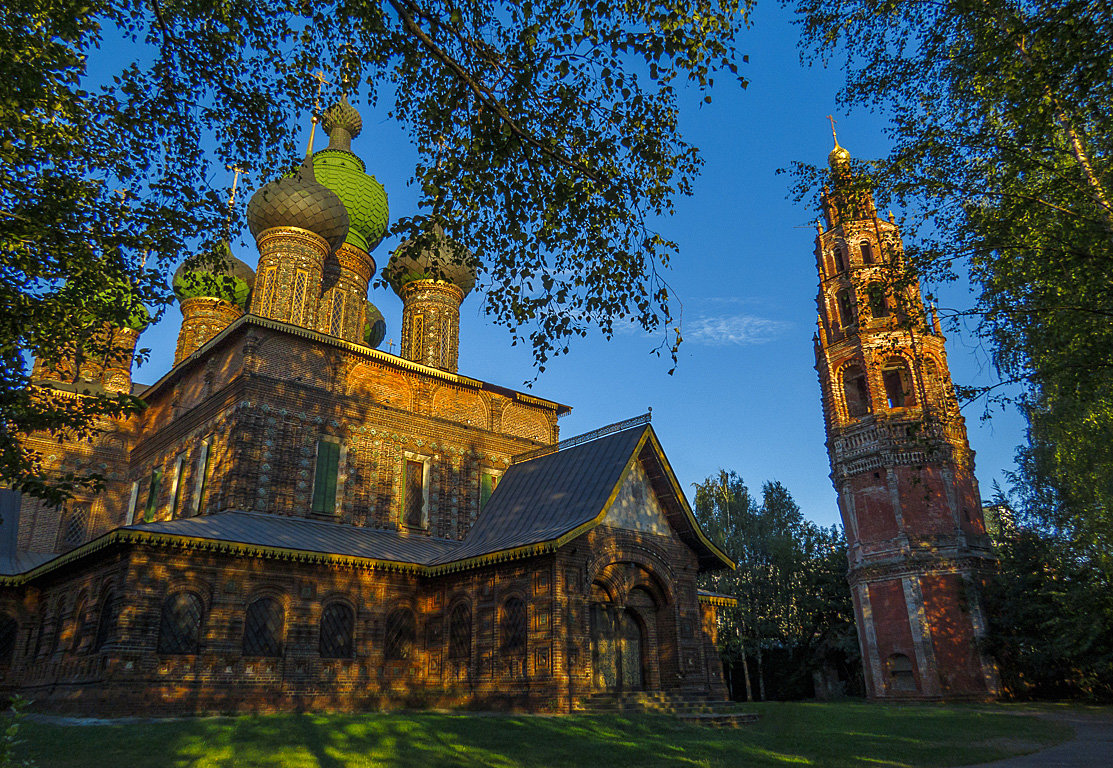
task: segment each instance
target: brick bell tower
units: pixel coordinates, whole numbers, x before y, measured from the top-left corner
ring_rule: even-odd
[[[819,223],[815,250],[819,275],[818,330],[814,340],[831,468],[847,539],[850,582],[868,695],[874,700],[987,699],[998,695],[995,667],[977,649],[985,628],[980,599],[981,585],[996,563],[988,541],[964,423],[955,399],[941,330],[934,310],[929,324],[916,278],[909,273],[897,225],[878,218],[870,190],[852,173],[849,154],[836,141],[830,156],[831,180],[822,197],[826,229]]]

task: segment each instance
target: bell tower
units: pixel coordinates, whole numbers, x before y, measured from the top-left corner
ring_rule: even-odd
[[[995,668],[977,649],[985,629],[980,597],[982,583],[994,565],[974,476],[974,458],[953,390],[941,328],[933,310],[928,320],[917,281],[904,257],[899,229],[893,221],[878,218],[871,191],[851,169],[850,156],[836,141],[829,158],[830,183],[821,197],[825,222],[817,224],[818,329],[814,339],[831,471],[847,536],[850,583],[868,694],[872,699],[988,699],[999,691]]]

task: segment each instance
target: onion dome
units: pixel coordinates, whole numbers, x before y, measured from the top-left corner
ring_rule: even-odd
[[[313,165],[308,157],[292,175],[270,181],[252,196],[247,208],[247,218],[250,230],[257,239],[266,230],[276,227],[296,227],[315,233],[327,241],[331,249],[335,250],[342,245],[349,232],[349,218],[346,208],[336,193],[316,180]]]
[[[848,166],[851,158],[850,153],[844,148],[839,145],[836,137],[834,147],[828,156],[828,162],[832,170],[838,170]]]
[[[130,312],[121,327],[128,328],[140,334],[147,327],[151,319],[149,312],[145,306],[136,295],[134,290],[128,281],[123,279],[110,279],[107,283],[106,287],[95,294],[95,300],[98,304],[130,307]]]
[[[420,280],[433,280],[450,283],[458,287],[467,295],[475,285],[477,274],[473,256],[470,252],[452,248],[441,226],[435,224],[432,235],[433,242],[418,249],[413,240],[406,240],[394,251],[382,275],[400,297],[406,283]]]
[[[247,299],[255,279],[254,271],[242,261],[234,257],[227,241],[222,241],[208,254],[189,256],[173,274],[172,289],[180,302],[190,298],[202,297],[222,299],[242,309],[246,307]]]
[[[366,345],[372,348],[376,348],[381,344],[385,337],[386,333],[386,324],[382,314],[375,305],[368,301],[366,307],[366,318],[363,330],[363,338]]]
[[[383,186],[372,176],[365,173],[365,163],[351,151],[351,140],[360,134],[363,122],[357,110],[349,104],[346,97],[325,112],[322,119],[322,125],[330,140],[328,147],[314,154],[313,165],[317,180],[330,189],[340,198],[348,212],[350,226],[347,237],[348,243],[369,253],[379,244],[387,228],[389,220],[387,195]]]

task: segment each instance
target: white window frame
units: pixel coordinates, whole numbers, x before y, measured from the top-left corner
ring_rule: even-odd
[[[191,495],[189,507],[189,516],[197,516],[200,511],[201,495],[206,485],[207,466],[213,440],[209,437],[201,442],[194,468],[194,484]]]
[[[137,502],[140,482],[137,480],[132,482],[129,501],[124,526],[128,526],[133,525]]]
[[[314,451],[314,469],[313,480],[310,490],[310,508],[314,497],[318,480],[316,469],[321,443],[328,443],[338,445],[339,449],[337,464],[337,473],[333,515],[339,517],[342,511],[343,494],[346,477],[347,444],[342,438],[330,435],[324,435],[319,437],[315,444]]]

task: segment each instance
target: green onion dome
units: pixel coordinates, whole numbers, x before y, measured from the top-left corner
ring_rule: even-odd
[[[369,253],[379,244],[388,226],[389,218],[387,195],[383,186],[373,176],[366,174],[364,162],[350,150],[351,140],[361,133],[362,120],[358,112],[348,102],[346,96],[324,113],[321,125],[330,138],[329,147],[314,154],[313,165],[317,180],[330,189],[340,198],[348,212],[350,227],[347,238],[348,243]]]
[[[452,247],[440,225],[434,225],[431,237],[432,243],[419,248],[412,239],[405,241],[394,251],[382,275],[400,297],[406,283],[420,280],[433,280],[455,284],[466,296],[474,287],[477,274],[475,260],[470,252]]]
[[[332,250],[339,248],[346,239],[349,229],[349,218],[345,206],[333,191],[316,180],[313,165],[308,157],[292,175],[273,180],[256,191],[249,202],[247,210],[247,218],[250,230],[257,239],[266,230],[277,227],[297,227],[314,233],[326,240]]]
[[[385,337],[386,333],[386,324],[382,314],[375,305],[368,301],[366,307],[366,318],[363,330],[363,338],[366,345],[372,348],[376,348],[381,344]]]
[[[173,276],[172,287],[179,301],[199,297],[222,299],[242,309],[246,307],[248,296],[254,284],[255,275],[251,267],[234,257],[227,241],[222,241],[208,254],[191,256],[182,263]]]
[[[94,298],[97,304],[130,307],[130,311],[122,326],[140,333],[147,327],[151,319],[149,312],[142,302],[137,297],[134,290],[128,281],[123,279],[110,279],[107,283],[106,287],[96,293]]]

